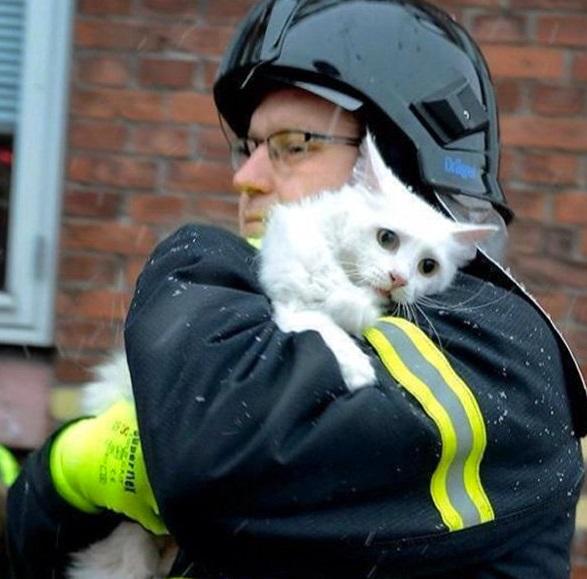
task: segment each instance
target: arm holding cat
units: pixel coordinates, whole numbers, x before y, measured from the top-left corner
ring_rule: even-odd
[[[442,511],[430,496],[430,485],[448,443],[429,409],[398,383],[374,355],[378,384],[349,394],[334,357],[316,333],[283,334],[274,326],[269,300],[261,293],[256,274],[257,253],[241,239],[211,227],[187,227],[161,245],[142,274],[127,323],[126,342],[147,469],[163,519],[181,547],[192,553],[203,552],[220,567],[229,565],[222,556],[227,545],[245,558],[261,544],[295,561],[317,542],[326,545],[346,537],[359,573],[362,561],[392,554],[406,565],[453,565],[455,553],[472,555],[468,534],[439,532],[444,526]],[[525,540],[529,531],[535,533],[543,523],[549,506],[578,492],[581,470],[576,441],[567,427],[571,423],[567,405],[533,404],[535,399],[564,395],[560,360],[550,332],[528,305],[512,294],[463,274],[452,294],[454,309],[430,311],[447,360],[476,398],[484,424],[486,445],[481,472],[496,519],[474,528],[484,539],[483,550],[475,556],[487,560],[499,551]],[[519,462],[533,464],[538,458],[567,472],[564,492],[535,501],[536,473],[531,469],[520,471]],[[528,353],[528,339],[550,353],[548,368]],[[401,538],[436,536],[438,540],[428,539],[425,561],[417,541],[409,548]],[[514,468],[520,492],[512,493],[501,473]],[[509,388],[502,399],[496,387],[505,385],[495,369],[507,367]],[[560,481],[545,483],[557,473],[551,469],[539,477],[544,488],[560,489]],[[481,305],[498,302],[499,325]],[[556,441],[535,436],[534,432],[554,428]],[[364,545],[374,528],[383,542]],[[249,564],[271,566],[271,555]],[[459,304],[480,302],[465,314]],[[527,440],[525,449],[513,441]],[[525,518],[505,517],[525,512]],[[532,339],[524,333],[535,328]]]
[[[501,552],[533,545],[530,535],[559,531],[549,512],[563,501],[571,503],[580,486],[580,454],[569,426],[568,406],[560,403],[564,387],[559,358],[549,332],[524,302],[468,275],[461,276],[445,309],[429,311],[448,362],[471,388],[485,423],[486,446],[479,475],[495,517],[462,533],[448,531],[430,490],[448,443],[429,409],[373,355],[378,384],[351,394],[345,386],[334,357],[316,333],[282,334],[272,321],[269,300],[261,293],[256,274],[257,253],[240,239],[216,228],[186,227],[158,247],[140,279],[127,326],[128,355],[136,394],[141,435],[149,478],[164,521],[185,553],[221,568],[231,567],[224,554],[230,546],[236,563],[251,569],[254,576],[269,576],[289,559],[294,570],[304,561],[333,563],[327,552],[344,540],[348,557],[342,567],[350,578],[369,571],[374,561],[386,561],[390,568],[449,569],[462,554],[469,561],[491,560]],[[104,511],[88,515],[71,506],[56,492],[48,465],[54,438],[28,462],[14,490],[11,539],[13,553],[18,554],[17,578],[47,577],[65,565],[69,553],[107,534],[121,519]],[[528,350],[529,340],[551,357],[547,366]],[[499,325],[488,314],[488,304],[498,304]],[[515,493],[511,489],[506,471],[515,476]]]

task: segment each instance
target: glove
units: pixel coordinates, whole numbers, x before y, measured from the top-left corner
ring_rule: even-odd
[[[7,448],[0,444],[0,483],[4,484],[7,487],[11,485],[17,477],[20,469],[18,462],[14,456]]]
[[[126,400],[115,404],[99,416],[78,421],[66,427],[53,442],[50,455],[50,469],[53,482],[57,491],[68,503],[84,512],[93,513],[106,509],[123,514],[155,534],[167,534],[166,529],[159,516],[159,511],[146,472],[134,405]]]

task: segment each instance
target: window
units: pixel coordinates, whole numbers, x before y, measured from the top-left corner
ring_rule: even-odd
[[[68,80],[73,0],[52,0],[48,2],[33,0],[0,0],[0,343],[47,346],[53,343],[54,300],[56,277],[58,233],[63,182],[64,145],[67,108]]]

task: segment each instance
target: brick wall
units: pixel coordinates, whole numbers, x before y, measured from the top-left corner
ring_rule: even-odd
[[[80,0],[75,28],[67,179],[63,219],[57,333],[60,354],[57,366],[58,383],[73,384],[87,378],[87,369],[120,339],[120,325],[137,274],[146,255],[159,238],[187,220],[205,220],[235,227],[235,196],[230,193],[230,172],[210,93],[218,61],[235,24],[254,0]],[[511,267],[556,318],[578,355],[583,368],[587,368],[587,70],[587,3],[583,0],[443,0],[437,2],[464,23],[481,44],[495,78],[500,106],[503,148],[502,179],[507,195],[519,218],[511,229]]]
[[[182,223],[194,220],[212,221],[235,229],[236,197],[230,193],[230,172],[210,93],[217,65],[235,24],[254,0],[79,0],[75,27],[70,118],[68,167],[63,217],[57,327],[58,358],[55,372],[60,385],[74,385],[88,377],[88,368],[120,341],[120,328],[136,276],[153,243]],[[443,0],[437,2],[467,26],[484,50],[496,83],[501,114],[503,151],[502,182],[518,219],[511,229],[512,249],[509,256],[512,269],[550,311],[574,347],[584,370],[587,366],[587,6],[586,0]],[[581,534],[577,540],[575,578],[587,577],[587,571],[580,568],[586,541]]]
[[[56,371],[59,384],[74,384],[88,377],[88,370],[105,352],[120,342],[120,327],[136,277],[145,258],[157,240],[186,221],[205,220],[236,228],[236,196],[230,192],[230,171],[210,92],[219,59],[232,33],[233,25],[253,2],[233,0],[196,1],[192,0],[80,0],[75,26],[70,115],[68,167],[64,201],[59,284],[57,335],[59,354]]]

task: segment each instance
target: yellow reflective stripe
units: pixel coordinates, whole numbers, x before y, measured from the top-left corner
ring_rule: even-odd
[[[444,380],[456,395],[463,406],[473,432],[473,445],[470,453],[465,463],[465,485],[468,493],[479,512],[482,522],[492,521],[495,517],[493,509],[481,482],[480,468],[487,443],[487,435],[480,408],[476,398],[460,376],[454,370],[445,356],[425,333],[413,324],[402,318],[391,318],[384,320],[403,329],[410,337],[425,358],[437,369]]]
[[[432,498],[444,522],[451,531],[465,528],[462,518],[452,504],[448,495],[447,481],[448,471],[456,452],[456,435],[449,416],[443,408],[437,401],[428,387],[420,380],[402,363],[401,359],[383,333],[374,327],[365,330],[365,336],[377,351],[382,361],[392,376],[418,400],[428,414],[435,422],[439,430],[442,444],[440,460],[431,480],[431,492]]]
[[[372,343],[390,374],[417,399],[438,428],[442,445],[441,456],[431,480],[431,493],[433,501],[447,527],[451,530],[457,530],[494,519],[493,510],[481,483],[479,471],[486,444],[485,427],[480,409],[471,391],[451,367],[447,359],[421,330],[406,320],[399,318],[385,318],[378,323],[379,328],[369,328],[364,335]],[[388,337],[385,332],[395,334]]]
[[[448,360],[427,335],[418,327],[402,318],[388,318],[384,320],[401,328],[407,333],[425,358],[438,370],[446,383],[460,400],[469,421],[473,435],[473,446],[465,464],[464,478],[467,492],[478,509],[482,522],[492,521],[495,517],[493,509],[481,483],[480,472],[480,466],[487,443],[486,429],[478,402],[470,389],[452,367]]]

